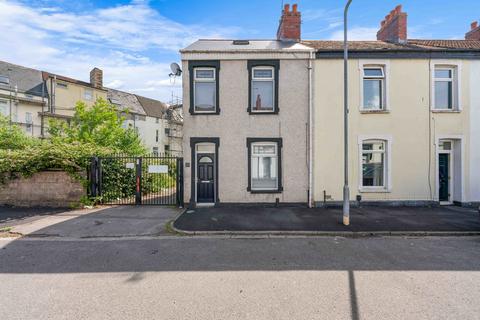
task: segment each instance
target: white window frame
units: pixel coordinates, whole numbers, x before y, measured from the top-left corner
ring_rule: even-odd
[[[392,153],[393,141],[392,136],[388,135],[363,135],[358,137],[358,171],[358,188],[359,192],[364,193],[390,193],[392,190]],[[385,146],[384,155],[385,153],[384,166],[384,186],[363,186],[363,143],[368,141],[380,141],[384,142]]]
[[[193,86],[192,90],[193,94],[193,109],[194,113],[216,113],[217,107],[217,103],[216,99],[217,93],[217,87],[216,68],[214,67],[194,67],[193,70]],[[198,82],[206,82],[213,83],[214,85],[215,92],[214,101],[214,109],[212,110],[207,111],[203,110],[197,110],[195,98],[196,98],[196,83]],[[198,70],[202,70],[204,71],[206,70],[213,71],[213,78],[197,78],[196,75]]]
[[[94,100],[93,99],[94,92],[93,89],[87,88],[85,88],[84,91],[84,100],[90,101]],[[87,92],[90,92],[90,96],[88,99],[87,95]]]
[[[6,85],[4,84],[9,85],[10,83],[10,78],[8,76],[4,75],[0,75],[0,83]]]
[[[434,112],[454,112],[452,113],[458,112],[462,110],[461,88],[462,68],[462,61],[444,60],[436,60],[431,62],[430,67],[431,86],[430,91],[430,98],[431,104],[430,109]],[[436,108],[435,97],[435,79],[436,81],[435,72],[438,69],[442,70],[452,69],[454,74],[453,75],[453,105],[452,109],[440,109]]]
[[[279,155],[278,151],[279,147],[277,142],[270,142],[266,141],[264,142],[252,142],[250,149],[251,150],[250,159],[251,163],[250,178],[249,176],[250,181],[251,191],[277,191],[279,188]],[[253,168],[254,158],[262,158],[265,157],[276,157],[276,186],[273,188],[255,188],[253,185]],[[275,146],[275,153],[272,155],[259,154],[255,155],[254,150],[255,146]]]
[[[390,73],[390,62],[387,60],[359,60],[359,69],[360,95],[359,108],[360,112],[365,113],[377,113],[388,112],[391,110],[390,101],[390,81],[389,77]],[[383,72],[382,93],[382,109],[371,109],[365,108],[364,103],[364,70],[373,68],[382,68]]]
[[[31,132],[33,131],[33,114],[30,112],[26,112],[25,115],[25,117],[26,131],[30,133]]]
[[[249,94],[252,94],[253,90],[253,82],[256,81],[260,81],[271,82],[272,84],[272,105],[271,110],[267,109],[256,110],[255,107],[256,100],[252,97],[250,98],[251,102],[250,111],[253,113],[274,113],[275,111],[275,94],[276,96],[275,87],[275,80],[276,82],[275,75],[275,67],[271,66],[256,66],[251,68],[251,82],[250,84],[252,92]],[[255,70],[271,70],[272,74],[272,77],[268,78],[256,78],[255,75]]]
[[[2,99],[0,99],[0,110],[5,110],[5,113],[4,113],[0,111],[0,115],[6,116],[5,117],[9,115],[9,107],[8,100]]]

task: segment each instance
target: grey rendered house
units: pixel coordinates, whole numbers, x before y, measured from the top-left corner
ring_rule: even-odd
[[[312,49],[299,43],[295,33],[284,29],[281,21],[277,40],[199,40],[181,51],[183,70],[184,130],[183,141],[185,168],[184,173],[185,189],[184,200],[191,205],[231,203],[307,203],[309,186],[309,150],[308,146],[309,118],[309,69]],[[301,19],[294,9],[281,18]]]

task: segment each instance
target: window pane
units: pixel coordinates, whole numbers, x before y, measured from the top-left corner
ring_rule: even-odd
[[[385,157],[384,153],[364,153],[362,157],[362,182],[363,186],[377,186],[381,187],[384,186],[384,157]]]
[[[364,75],[367,77],[383,77],[383,70],[380,68],[373,68],[371,69],[364,69]]]
[[[252,81],[252,106],[251,106],[253,110],[273,110],[273,87],[274,81]]]
[[[216,90],[216,86],[215,82],[195,82],[195,109],[198,111],[215,111]]]
[[[362,146],[363,150],[366,151],[383,151],[384,149],[384,142],[380,141],[370,141],[368,142],[364,142]]]
[[[85,100],[91,100],[93,97],[93,91],[90,89],[85,89],[84,96]]]
[[[382,109],[382,80],[364,80],[364,109]]]
[[[254,154],[275,154],[275,145],[261,145],[257,146],[254,146],[253,149]]]
[[[271,69],[254,69],[253,72],[254,72],[253,75],[254,78],[272,78],[273,76],[273,70]]]
[[[435,70],[435,77],[438,78],[452,78],[452,70]]]
[[[196,78],[203,79],[213,79],[214,77],[214,70],[196,70]]]
[[[0,100],[0,115],[2,115],[7,116],[9,112],[8,112],[9,110],[7,100]]]
[[[435,108],[438,109],[452,109],[453,100],[452,83],[451,81],[436,81],[435,84]]]
[[[209,157],[203,157],[199,159],[199,163],[213,163],[213,160]],[[166,145],[165,147],[167,147]]]
[[[451,141],[440,141],[439,148],[441,150],[451,150]]]
[[[267,157],[252,157],[252,189],[266,189],[273,190],[277,189],[278,180],[277,175],[277,157]]]

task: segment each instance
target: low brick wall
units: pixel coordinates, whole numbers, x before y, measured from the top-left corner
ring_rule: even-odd
[[[44,206],[47,207],[68,207],[79,202],[82,196],[86,193],[81,183],[73,178],[68,173],[61,171],[46,171],[39,172],[28,178],[21,178],[10,180],[6,184],[0,185],[0,205],[6,205],[26,207]]]

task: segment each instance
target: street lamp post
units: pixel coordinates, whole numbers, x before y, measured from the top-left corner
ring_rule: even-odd
[[[348,0],[344,10],[344,176],[343,199],[343,224],[347,226],[350,224],[350,200],[349,183],[348,172],[349,174],[348,165],[348,115],[349,111],[348,102],[348,37],[347,33],[348,29],[347,22],[348,14],[348,10],[352,1],[353,0]]]

